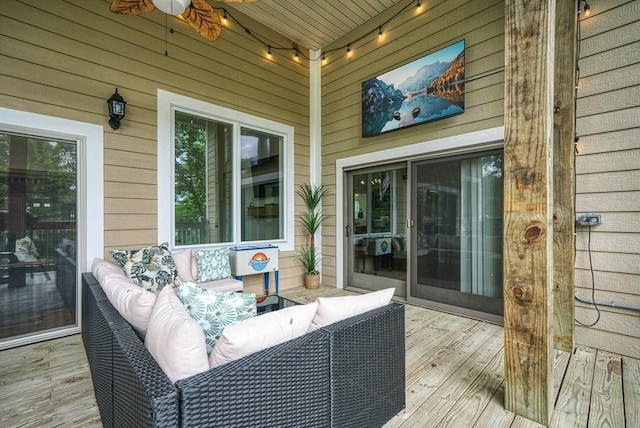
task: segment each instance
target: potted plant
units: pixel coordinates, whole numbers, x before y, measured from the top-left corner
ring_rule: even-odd
[[[322,185],[315,185],[306,183],[301,185],[297,192],[304,202],[307,209],[299,215],[299,220],[308,234],[308,244],[298,250],[297,257],[302,264],[305,270],[305,287],[311,289],[319,287],[320,276],[317,267],[319,261],[319,257],[315,243],[315,234],[326,217],[321,211],[319,205],[322,199],[327,193],[328,189]]]

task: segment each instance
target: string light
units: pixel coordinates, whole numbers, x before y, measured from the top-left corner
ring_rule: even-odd
[[[401,9],[377,27],[377,35],[379,39],[384,39],[384,33],[381,29],[401,14],[414,7],[415,6],[419,12],[423,9],[420,0],[416,0],[416,4],[413,0],[411,0]],[[326,61],[325,54],[328,55],[346,48],[347,50],[347,57],[352,56],[351,45],[362,40],[366,37],[370,36],[373,32],[369,32],[356,39],[345,45],[340,46],[335,48],[323,51],[322,57],[323,59],[323,65]]]
[[[222,12],[222,21],[225,26],[232,20],[237,24],[250,36],[267,48],[267,58],[272,59],[272,49],[294,51],[294,61],[299,62],[301,56],[308,58],[298,50],[297,46],[289,47],[273,46],[267,43],[236,19],[224,8],[213,8]],[[354,54],[351,49],[351,45],[367,37],[368,33],[345,45],[328,50],[322,52],[321,60],[323,65],[328,62],[328,55],[339,50],[346,48],[347,56],[350,57]],[[384,35],[382,28],[402,13],[408,10],[414,4],[412,0],[404,7],[398,11],[379,26],[377,28],[378,39],[383,39]],[[420,0],[416,0],[415,6],[418,11],[422,11],[422,5]],[[585,14],[588,14],[589,7],[587,3],[585,6]]]
[[[582,2],[584,2],[584,6],[583,9],[585,18],[590,16],[590,6],[586,0],[579,0],[578,3],[578,8],[577,12],[579,17],[581,13],[581,7]]]

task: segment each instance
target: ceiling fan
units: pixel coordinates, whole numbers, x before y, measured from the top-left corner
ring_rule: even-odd
[[[113,0],[109,10],[115,13],[130,15],[135,15],[150,12],[157,8],[163,12],[169,14],[174,15],[183,20],[193,27],[197,32],[210,41],[215,41],[221,33],[222,25],[220,16],[206,0]],[[226,0],[230,2],[255,1],[257,0]]]

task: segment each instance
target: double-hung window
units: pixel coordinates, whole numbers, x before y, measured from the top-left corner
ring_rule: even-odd
[[[159,241],[169,241],[173,247],[182,247],[275,244],[282,250],[293,249],[293,190],[293,127],[164,91],[158,91],[158,123]]]

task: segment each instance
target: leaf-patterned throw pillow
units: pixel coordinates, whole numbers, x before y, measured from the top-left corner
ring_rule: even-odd
[[[152,291],[159,291],[167,285],[175,286],[178,278],[176,267],[168,247],[168,242],[163,244],[148,247],[137,250],[115,250],[109,251],[116,262],[133,282],[144,289]]]
[[[203,250],[193,249],[196,258],[198,271],[198,282],[208,282],[231,277],[231,270],[229,260],[229,251],[227,247],[207,250]]]
[[[193,283],[179,281],[178,288],[178,295],[187,312],[203,329],[205,336],[208,354],[212,351],[213,347],[221,335],[225,327],[256,316],[256,295],[247,293],[219,291],[211,289],[205,290]]]

